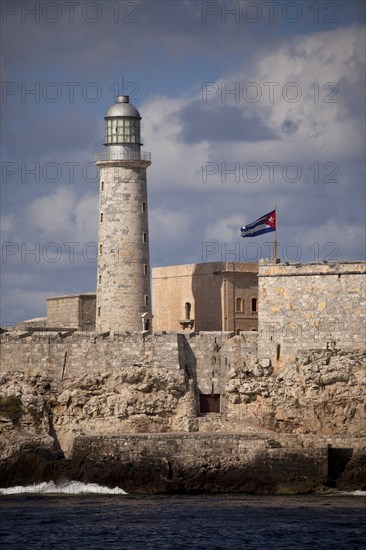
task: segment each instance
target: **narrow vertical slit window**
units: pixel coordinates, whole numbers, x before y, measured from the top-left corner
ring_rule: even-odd
[[[100,317],[101,313],[101,307],[98,307],[98,317]]]
[[[99,279],[99,284],[101,284],[102,280],[101,274],[100,276],[99,274],[99,278],[98,281]]]
[[[147,241],[147,233],[145,232],[143,232],[143,243],[145,243],[146,245]]]
[[[104,191],[104,181],[101,181],[101,191]]]
[[[145,277],[148,273],[148,268],[147,264],[143,264],[143,273]]]
[[[103,222],[103,214],[101,211],[100,216],[100,222]]]
[[[142,212],[145,213],[146,211],[146,203],[144,200],[142,203]]]
[[[252,298],[251,301],[251,311],[253,312],[257,312],[257,298]]]
[[[102,244],[100,244],[99,247],[99,254],[102,255]]]
[[[148,306],[149,304],[149,296],[147,295],[145,295],[145,306]]]

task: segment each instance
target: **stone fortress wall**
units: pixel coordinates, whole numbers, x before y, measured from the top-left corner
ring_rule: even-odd
[[[259,267],[259,332],[243,331],[238,335],[231,331],[173,332],[161,331],[152,336],[140,333],[112,333],[101,334],[91,331],[77,331],[81,326],[92,325],[96,298],[94,293],[52,298],[48,299],[48,319],[46,332],[28,330],[11,332],[2,336],[2,371],[12,370],[21,364],[25,368],[43,367],[57,376],[68,371],[74,375],[104,369],[117,370],[122,367],[145,366],[160,366],[166,368],[185,368],[190,376],[197,380],[199,391],[206,394],[221,393],[226,382],[225,373],[232,367],[259,360],[266,364],[271,363],[277,370],[296,358],[298,351],[333,348],[348,350],[363,349],[365,345],[366,307],[365,262],[346,262],[333,265],[323,264],[288,265],[260,262]],[[66,329],[77,329],[75,333]]]
[[[275,366],[281,367],[292,360],[299,350],[332,347],[348,350],[365,348],[366,322],[366,262],[315,263],[288,265],[259,261],[258,288],[259,311],[258,320],[258,358],[270,358]]]
[[[124,367],[157,366],[164,368],[179,369],[177,334],[168,334],[160,336],[143,336],[137,333],[129,335],[114,335],[110,337],[105,337],[94,332],[38,332],[11,333],[1,338],[1,347],[2,369],[5,373],[20,369],[31,372],[37,369],[42,368],[46,374],[53,375],[56,379],[109,370],[115,372]]]
[[[75,330],[71,327],[8,332],[1,335],[1,373],[24,377],[41,376],[51,379],[55,391],[80,379],[102,373],[111,379],[124,371],[134,373],[143,380],[160,376],[160,386],[173,387],[176,376],[185,378],[186,388],[176,399],[186,396],[182,406],[189,421],[174,420],[174,408],[170,411],[171,419],[160,419],[163,431],[169,431],[180,425],[183,430],[207,432],[223,431],[240,432],[244,426],[259,426],[270,430],[359,435],[365,423],[362,393],[366,380],[364,360],[365,309],[364,282],[365,264],[355,262],[328,266],[324,264],[296,266],[262,263],[259,267],[259,331],[243,331],[236,335],[233,331],[173,332],[162,331],[152,335],[145,333],[101,333]],[[132,426],[123,422],[117,430],[150,430],[148,421]],[[327,331],[319,330],[315,339],[310,331],[319,319],[327,323]],[[154,400],[154,383],[141,383],[141,391]],[[286,331],[267,332],[268,321],[277,321]],[[290,338],[288,329],[293,323],[301,327],[302,335]],[[151,429],[159,432],[159,422],[150,422]],[[141,415],[146,404],[141,401]],[[158,405],[155,415],[160,416]]]

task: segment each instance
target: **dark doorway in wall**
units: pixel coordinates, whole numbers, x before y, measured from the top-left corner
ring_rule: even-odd
[[[211,395],[201,394],[200,397],[200,413],[204,414],[207,413],[220,413],[220,395],[218,394]]]

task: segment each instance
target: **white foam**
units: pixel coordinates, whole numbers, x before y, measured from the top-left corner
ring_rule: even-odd
[[[74,495],[87,494],[110,495],[121,495],[127,494],[124,490],[118,487],[110,488],[93,483],[85,483],[74,481],[57,484],[51,481],[52,482],[44,482],[26,486],[17,486],[6,488],[0,488],[0,495],[32,494],[61,494]]]
[[[366,491],[360,490],[356,490],[354,491],[338,491],[335,493],[336,495],[349,496],[359,496],[366,497]]]

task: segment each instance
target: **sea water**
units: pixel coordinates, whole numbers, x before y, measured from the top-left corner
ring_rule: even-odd
[[[311,549],[335,549],[366,550],[366,493],[362,492],[293,496],[209,495],[160,495],[148,496],[128,495],[120,488],[111,489],[94,484],[71,482],[56,486],[52,483],[43,483],[26,488],[20,487],[0,490],[0,546],[9,550],[34,549],[193,549]]]

